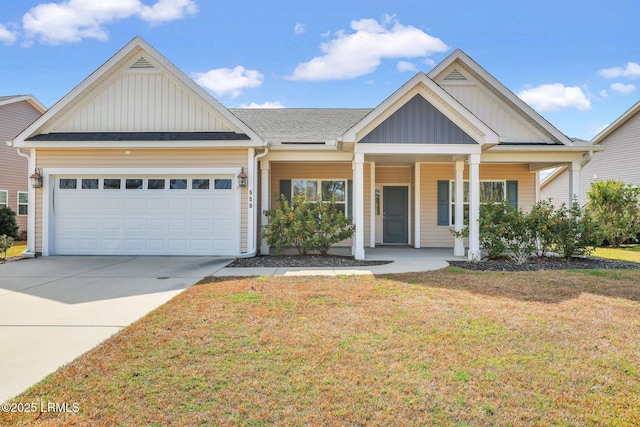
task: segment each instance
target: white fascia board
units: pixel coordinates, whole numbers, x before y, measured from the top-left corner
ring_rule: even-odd
[[[476,62],[460,49],[456,50],[430,71],[427,75],[430,79],[434,79],[448,67],[455,62],[459,62],[472,70],[480,76],[501,94],[512,102],[540,126],[559,140],[559,141],[568,146],[574,145],[570,138],[565,135],[552,125],[532,108],[523,101]]]
[[[18,102],[25,101],[29,102],[33,107],[41,113],[44,113],[47,109],[39,100],[29,93],[28,95],[17,96],[0,102],[0,106],[6,105]]]
[[[308,151],[277,151],[271,150],[264,158],[264,160],[273,161],[286,161],[309,162],[321,162],[344,161],[351,162],[353,159],[353,153],[349,152],[327,151],[318,151],[314,152]]]
[[[565,162],[582,161],[585,153],[576,151],[570,152],[564,151],[566,152],[487,152],[483,153],[481,158],[483,163],[520,163],[543,162],[547,163],[552,162]]]
[[[498,145],[494,146],[486,152],[518,153],[516,152],[525,153],[535,153],[544,152],[548,153],[569,152],[577,152],[584,153],[600,151],[604,151],[605,147],[590,145],[575,145],[571,146],[555,145],[521,145]]]
[[[450,154],[457,155],[480,154],[482,151],[482,146],[478,144],[470,145],[472,144],[394,144],[372,143],[358,143],[355,147],[355,153],[372,154]]]
[[[388,117],[398,109],[389,112],[389,109],[396,103],[413,90],[417,88],[417,93],[422,95],[437,108],[443,114],[457,125],[463,128],[468,126],[464,123],[461,123],[460,116],[474,127],[483,136],[482,140],[477,142],[481,144],[488,143],[499,143],[499,137],[495,132],[463,106],[459,102],[423,73],[421,71],[411,79],[378,106],[344,134],[342,138],[343,142],[356,142],[357,134],[367,126],[383,115]],[[423,92],[419,88],[420,84],[424,85],[428,90]],[[435,96],[428,96],[430,91]],[[451,114],[450,108],[456,114]],[[449,108],[441,108],[443,105]]]
[[[125,141],[120,140],[116,141],[28,141],[14,142],[14,147],[19,148],[80,148],[88,150],[96,148],[128,148],[132,149],[137,148],[239,148],[262,147],[261,143],[254,141],[239,142],[237,141],[208,141],[204,140],[186,141],[161,141]]]
[[[44,168],[42,171],[43,176],[47,181],[51,176],[62,175],[159,175],[157,176],[166,175],[237,175],[241,170],[241,166],[236,167],[222,168]]]

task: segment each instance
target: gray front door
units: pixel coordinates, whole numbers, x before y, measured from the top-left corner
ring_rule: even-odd
[[[383,189],[383,243],[408,243],[408,187],[404,186],[385,186]]]

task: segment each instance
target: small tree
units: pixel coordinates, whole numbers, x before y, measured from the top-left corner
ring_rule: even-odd
[[[7,206],[0,208],[0,235],[6,235],[14,239],[19,237],[19,228],[16,221],[16,213],[10,207]]]
[[[5,260],[8,251],[12,246],[14,241],[13,238],[6,236],[8,235],[2,234],[4,235],[0,235],[0,259]]]
[[[603,238],[607,240],[610,245],[617,247],[629,239],[635,239],[640,230],[640,188],[629,184],[625,184],[619,180],[609,180],[605,181],[596,181],[592,183],[588,196],[589,202],[587,206],[589,215],[597,222],[602,232]]]
[[[589,255],[597,245],[602,241],[596,224],[589,215],[584,215],[578,202],[574,200],[570,208],[564,202],[559,209],[553,215],[550,226],[552,234],[555,236],[554,243],[555,250],[565,258],[569,258],[576,255]]]
[[[537,243],[536,256],[544,256],[550,251],[555,239],[552,229],[550,226],[554,213],[554,207],[550,199],[537,202],[532,208],[529,215],[531,230],[533,237]]]
[[[269,218],[269,223],[263,227],[263,235],[269,245],[279,249],[291,246],[295,247],[300,255],[306,255],[312,250],[316,250],[325,255],[330,247],[334,244],[352,236],[356,227],[351,224],[351,219],[346,217],[337,207],[334,201],[311,203],[307,201],[305,195],[296,195],[289,204],[285,196],[281,194],[278,208],[265,211],[265,215]]]

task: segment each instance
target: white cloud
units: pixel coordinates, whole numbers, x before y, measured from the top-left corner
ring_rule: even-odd
[[[17,39],[17,34],[16,32],[11,30],[4,25],[0,23],[0,42],[1,42],[6,45],[10,45],[14,43]]]
[[[416,65],[410,62],[406,61],[399,61],[397,64],[397,70],[400,72],[408,72],[417,71],[417,69]]]
[[[610,86],[612,91],[619,93],[623,95],[627,95],[635,91],[637,87],[633,84],[614,83]]]
[[[144,5],[140,0],[116,0],[102,1],[68,0],[60,3],[41,3],[30,9],[23,17],[22,21],[23,27],[29,39],[36,37],[42,42],[50,44],[57,44],[78,42],[86,38],[91,38],[103,41],[108,40],[108,32],[104,25],[132,17],[138,17],[152,25],[175,20],[196,12],[197,8],[195,0],[159,0],[151,6]]]
[[[296,35],[300,35],[305,33],[306,31],[306,25],[305,25],[301,23],[296,23],[294,27],[294,32]]]
[[[600,91],[599,94],[602,98],[607,98],[609,96],[606,90],[605,91],[604,89]]]
[[[143,5],[139,13],[140,18],[152,25],[156,25],[184,18],[187,15],[197,13],[197,6],[194,0],[159,0],[154,5],[150,6]]]
[[[565,108],[575,107],[579,110],[588,110],[591,104],[579,86],[567,87],[559,83],[541,85],[537,87],[523,90],[518,93],[519,97],[538,111],[558,111]]]
[[[324,38],[329,37],[331,33],[330,30],[328,30],[325,32],[320,34],[321,37]]]
[[[259,71],[246,69],[242,66],[237,66],[233,69],[227,68],[213,69],[203,73],[195,72],[191,75],[198,84],[214,93],[217,96],[224,96],[228,95],[232,98],[235,98],[242,94],[242,90],[246,88],[253,88],[261,86],[264,77]]]
[[[338,31],[333,39],[321,44],[320,48],[324,54],[314,58],[307,62],[299,64],[289,78],[293,80],[320,80],[349,79],[372,73],[384,59],[426,57],[434,53],[448,51],[448,46],[439,39],[429,35],[412,26],[404,26],[397,21],[390,27],[384,25],[394,17],[385,15],[382,24],[371,18],[351,21],[351,29],[355,32],[348,34],[342,30]]]
[[[284,106],[281,102],[277,101],[273,102],[268,101],[261,104],[256,103],[252,102],[248,104],[241,104],[240,108],[264,108],[273,109],[284,108]]]
[[[608,79],[623,77],[635,79],[640,77],[640,64],[633,62],[629,62],[623,67],[614,67],[606,69],[601,70],[597,73]]]

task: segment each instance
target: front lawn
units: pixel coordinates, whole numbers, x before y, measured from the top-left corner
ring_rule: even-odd
[[[22,254],[27,248],[26,242],[22,241],[15,241],[13,245],[7,252],[7,257],[15,257],[22,256]]]
[[[592,256],[610,259],[640,263],[640,245],[626,245],[619,248],[607,247],[596,248]]]
[[[33,425],[388,425],[563,425],[630,426],[640,424],[640,270],[590,270],[514,273],[479,273],[450,268],[441,271],[388,276],[215,278],[191,288],[14,400],[20,402],[78,403],[79,413],[0,414],[0,424]]]

